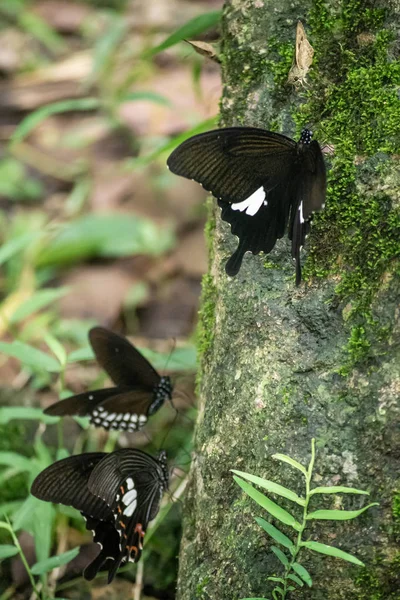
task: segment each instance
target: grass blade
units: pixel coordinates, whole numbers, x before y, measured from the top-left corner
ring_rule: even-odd
[[[254,500],[274,517],[283,523],[290,526],[297,531],[300,531],[301,526],[290,513],[283,509],[277,504],[258,491],[251,485],[247,483],[235,475],[234,479],[239,486]]]
[[[23,365],[42,371],[47,371],[57,373],[61,371],[61,366],[56,359],[37,349],[29,345],[23,343],[17,340],[10,343],[6,342],[0,342],[0,351],[7,355],[19,359]]]
[[[361,566],[365,565],[357,558],[352,555],[337,548],[317,542],[309,541],[307,542],[301,542],[301,546],[306,547],[319,553],[339,558],[349,562]]]
[[[256,522],[278,543],[289,549],[291,552],[294,548],[294,545],[290,539],[278,529],[271,524],[265,520],[261,518],[255,518]]]
[[[61,288],[39,290],[33,293],[33,295],[21,304],[18,307],[9,319],[9,324],[16,324],[21,321],[56,301],[68,292],[68,287],[59,287]]]
[[[59,417],[54,417],[46,415],[43,413],[42,409],[38,408],[30,407],[14,406],[16,407],[0,407],[0,425],[8,424],[11,420],[38,420],[45,424],[53,424],[59,421]]]
[[[378,503],[372,503],[359,510],[350,511],[344,510],[320,510],[312,512],[307,515],[307,520],[319,519],[324,520],[339,520],[337,521],[354,519],[373,506],[378,506]]]
[[[88,98],[64,100],[46,105],[31,113],[26,117],[22,121],[16,128],[11,136],[10,141],[11,145],[22,141],[34,129],[44,120],[49,116],[60,113],[71,111],[85,111],[98,109],[100,105],[99,99],[94,97],[88,97]]]
[[[144,52],[142,56],[144,58],[150,58],[187,38],[190,39],[194,39],[202,32],[216,25],[220,20],[222,11],[218,10],[219,11],[211,11],[193,18],[169,36],[160,44]]]

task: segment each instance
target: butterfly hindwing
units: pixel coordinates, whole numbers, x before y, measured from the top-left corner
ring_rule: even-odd
[[[119,534],[115,527],[114,522],[102,521],[82,513],[86,523],[86,529],[92,532],[93,536],[93,541],[97,543],[100,547],[100,551],[93,561],[86,566],[83,572],[84,578],[89,581],[93,580],[108,560],[111,561],[109,569],[121,553],[119,548],[120,538]]]
[[[149,521],[154,518],[158,511],[163,490],[168,486],[168,476],[165,464],[162,459],[156,459],[145,453],[138,450],[124,449],[115,452],[109,455],[100,462],[92,473],[89,482],[89,487],[92,493],[97,495],[108,504],[114,513],[115,525],[120,537],[120,552],[109,572],[109,582],[113,579],[122,561],[127,560],[137,562],[140,558],[143,545],[143,540]]]

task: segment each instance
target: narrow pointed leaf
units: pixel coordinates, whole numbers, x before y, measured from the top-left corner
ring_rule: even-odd
[[[290,526],[297,531],[300,531],[301,526],[290,513],[283,509],[277,504],[272,501],[253,487],[253,486],[247,483],[235,475],[234,479],[243,490],[254,500],[274,517],[285,524]]]
[[[319,553],[335,557],[340,558],[349,562],[357,565],[364,566],[364,563],[357,558],[352,555],[337,548],[317,542],[309,541],[307,542],[302,542],[300,546],[306,547]]]
[[[281,587],[277,586],[274,589],[273,593],[276,592],[278,592],[281,596],[283,599],[284,595],[284,591]]]
[[[61,101],[46,105],[36,110],[23,119],[14,131],[10,139],[12,144],[20,142],[35,128],[44,120],[49,116],[70,111],[86,111],[96,109],[100,106],[100,100],[94,97],[86,97],[88,98],[73,99]]]
[[[36,369],[58,373],[61,369],[61,366],[57,360],[53,357],[33,347],[16,340],[10,343],[6,342],[0,342],[0,351],[7,355],[15,358],[21,361],[23,365]]]
[[[0,560],[1,560],[15,556],[18,552],[18,549],[13,545],[3,544],[5,545],[0,545]]]
[[[15,324],[23,320],[53,303],[67,293],[68,289],[67,287],[61,287],[59,288],[39,290],[33,293],[31,297],[18,306],[14,313],[10,316],[9,321],[10,324]]]
[[[307,476],[307,472],[306,468],[297,461],[294,459],[288,456],[283,454],[278,453],[273,455],[272,454],[272,458],[279,460],[288,464],[299,470],[306,476]]]
[[[287,567],[289,564],[288,558],[286,556],[280,549],[273,545],[272,547],[271,545],[271,549],[273,552],[284,566]]]
[[[283,578],[271,576],[266,578],[268,579],[266,580],[278,582],[284,584],[285,582]]]
[[[292,564],[292,568],[306,584],[310,587],[312,587],[312,579],[309,573],[306,568],[299,563],[297,562],[296,562]]]
[[[255,518],[256,522],[278,543],[289,549],[291,552],[294,548],[294,543],[284,534],[278,529],[274,526],[265,520],[261,518]]]
[[[305,586],[304,585],[303,581],[300,578],[293,574],[290,574],[286,577],[289,579],[293,581],[298,585],[301,587]]]
[[[0,425],[6,424],[13,420],[38,420],[46,424],[52,424],[56,423],[59,419],[59,417],[54,417],[46,415],[43,413],[42,409],[33,407],[12,406],[8,407],[0,407]]]
[[[357,517],[368,509],[373,506],[378,506],[378,503],[372,503],[359,510],[350,511],[344,510],[320,510],[309,513],[306,518],[309,520],[317,519],[324,520],[348,520],[353,519]]]
[[[66,564],[75,558],[79,553],[79,547],[78,547],[59,555],[51,557],[48,559],[38,562],[31,567],[31,570],[34,575],[40,575],[47,572]]]
[[[159,45],[148,50],[143,54],[143,58],[149,58],[160,52],[165,50],[186,38],[194,38],[207,29],[216,25],[221,20],[221,11],[211,11],[193,18],[173,33]]]
[[[369,491],[358,490],[360,489],[346,487],[342,486],[332,486],[328,487],[317,487],[310,491],[310,496],[316,494],[328,494],[349,493],[358,494],[369,495]]]
[[[232,469],[231,470],[232,472],[251,482],[256,484],[262,487],[270,492],[274,493],[280,496],[295,502],[301,506],[305,506],[305,500],[292,491],[276,483],[248,473]]]

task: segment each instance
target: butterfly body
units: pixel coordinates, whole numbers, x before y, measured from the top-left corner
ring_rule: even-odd
[[[143,427],[149,417],[155,413],[162,405],[166,399],[172,399],[172,383],[168,376],[160,376],[151,365],[127,339],[101,327],[95,327],[89,331],[89,339],[98,363],[108,374],[114,383],[115,387],[87,392],[66,398],[47,408],[44,413],[59,416],[70,415],[89,416],[92,425],[110,430],[133,432]]]
[[[85,519],[87,529],[92,531],[94,540],[100,547],[99,555],[84,570],[85,579],[93,579],[106,562],[109,561],[109,583],[113,579],[121,563],[128,561],[137,562],[140,558],[143,548],[143,542],[148,524],[158,513],[163,492],[168,489],[169,477],[165,451],[156,458],[142,451],[135,449],[122,449],[111,453],[94,453],[77,455],[58,461],[40,473],[32,484],[31,493],[41,500],[69,505],[79,510]]]
[[[239,271],[245,252],[250,251],[254,254],[270,252],[278,239],[282,238],[287,228],[289,238],[292,242],[292,256],[296,262],[296,284],[301,281],[300,251],[305,239],[312,213],[324,207],[326,189],[326,173],[322,153],[318,142],[312,140],[312,132],[304,129],[298,142],[280,134],[253,127],[234,127],[212,131],[189,138],[174,150],[168,159],[167,164],[172,172],[197,181],[217,198],[221,211],[221,218],[231,225],[231,230],[239,239],[238,247],[225,266],[228,275],[235,276]]]

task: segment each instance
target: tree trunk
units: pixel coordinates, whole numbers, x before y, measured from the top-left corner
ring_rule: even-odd
[[[292,599],[350,600],[391,600],[400,598],[400,437],[399,250],[400,216],[399,134],[400,112],[399,87],[400,4],[357,0],[303,2],[283,0],[229,0],[224,7],[222,52],[224,91],[221,106],[221,124],[265,127],[298,138],[302,126],[310,126],[321,144],[329,142],[331,153],[327,158],[329,180],[326,209],[315,217],[303,257],[305,281],[296,289],[288,239],[279,240],[269,257],[246,254],[240,273],[232,280],[225,275],[224,264],[237,243],[212,200],[206,233],[210,250],[210,271],[204,279],[199,340],[200,355],[199,408],[194,460],[185,511],[178,589],[178,600],[235,600],[252,597],[272,598],[270,575],[282,575],[282,567],[270,549],[272,541],[253,518],[264,517],[293,538],[294,531],[271,518],[233,482],[231,468],[266,477],[304,495],[301,473],[270,457],[280,451],[307,465],[312,437],[316,439],[317,454],[313,486],[343,485],[369,490],[370,497],[349,495],[315,496],[311,507],[358,509],[372,501],[381,503],[350,521],[313,521],[308,538],[349,551],[365,563],[364,568],[302,549],[300,560],[313,577],[313,588],[304,587],[287,595]],[[304,24],[315,53],[307,87],[294,88],[286,84],[294,53],[294,37],[298,18]],[[296,505],[270,494],[271,498],[299,517]]]

